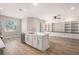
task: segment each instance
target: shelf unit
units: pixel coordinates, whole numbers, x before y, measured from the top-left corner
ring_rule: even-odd
[[[45,25],[45,30],[48,32],[54,32],[67,33],[79,34],[79,21],[77,20],[73,20],[75,21],[68,21],[56,23],[51,23],[51,25],[49,25],[50,23]]]
[[[52,26],[52,33],[53,31],[53,24],[54,26],[53,22],[51,28]]]
[[[69,22],[65,22],[65,32],[75,33],[79,33],[79,21],[73,21]]]
[[[69,32],[67,33],[71,32],[71,22],[65,22],[65,32]]]
[[[77,21],[72,21],[71,24],[71,32],[74,33],[79,33],[79,31],[77,30],[79,30],[78,26],[79,28],[79,22]]]

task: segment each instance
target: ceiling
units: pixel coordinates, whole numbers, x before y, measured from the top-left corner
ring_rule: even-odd
[[[77,3],[73,3],[75,4],[71,3],[70,4],[68,3],[38,3],[38,5],[36,6],[32,3],[0,3],[0,14],[13,17],[20,18],[24,18],[29,16],[34,17],[38,17],[42,19],[47,20],[53,19],[53,16],[60,14],[62,17],[66,17],[75,16],[79,16],[79,4]]]

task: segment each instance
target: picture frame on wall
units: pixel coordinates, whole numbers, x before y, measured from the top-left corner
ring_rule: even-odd
[[[4,25],[5,23],[4,27],[5,25],[4,30],[6,32],[12,32],[16,31],[16,27],[17,23],[15,20],[10,20],[12,19],[8,20],[5,20]]]

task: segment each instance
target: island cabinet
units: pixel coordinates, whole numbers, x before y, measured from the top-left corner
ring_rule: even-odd
[[[38,40],[37,39],[39,38],[34,36],[33,39],[32,43],[33,41],[33,47],[37,48],[38,46]]]
[[[41,34],[27,34],[29,35],[25,35],[25,43],[26,43],[31,46],[35,48],[41,50],[39,51],[43,51],[43,52],[47,50],[49,46],[48,41],[49,43],[48,36],[49,35]]]

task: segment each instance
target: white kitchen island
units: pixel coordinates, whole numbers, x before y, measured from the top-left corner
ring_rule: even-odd
[[[49,38],[48,34],[44,33],[41,33],[29,34],[26,33],[25,36],[25,43],[26,43],[31,46],[37,49],[39,49],[39,50],[44,52],[45,51],[49,48],[49,41],[48,36]]]

